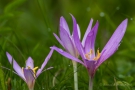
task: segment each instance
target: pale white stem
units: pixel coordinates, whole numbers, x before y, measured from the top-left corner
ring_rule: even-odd
[[[74,77],[74,90],[78,90],[78,81],[77,68],[77,62],[73,61],[72,60],[73,65]]]
[[[87,90],[93,90],[93,77],[92,79],[90,75],[89,80],[89,89]]]

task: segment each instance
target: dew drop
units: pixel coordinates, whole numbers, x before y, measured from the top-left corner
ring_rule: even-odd
[[[44,90],[46,88],[43,87],[42,89]]]
[[[130,18],[130,20],[133,20],[133,18]]]
[[[116,10],[119,10],[120,8],[121,7],[116,7]]]
[[[89,7],[86,8],[87,12],[88,12],[92,9]]]
[[[49,27],[48,29],[49,33],[51,30]]]
[[[100,16],[103,17],[105,16],[105,13],[104,12],[100,12]]]

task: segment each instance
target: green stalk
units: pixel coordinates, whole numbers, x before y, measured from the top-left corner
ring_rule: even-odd
[[[93,90],[93,77],[92,79],[90,75],[89,80],[89,89],[87,90]]]
[[[73,65],[74,77],[74,90],[78,90],[78,81],[77,68],[77,62],[73,61],[72,60]]]

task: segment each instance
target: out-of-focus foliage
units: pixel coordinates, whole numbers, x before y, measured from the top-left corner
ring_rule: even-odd
[[[117,27],[125,18],[128,18],[128,25],[126,33],[117,52],[102,65],[101,65],[96,74],[94,81],[94,90],[134,90],[135,88],[135,44],[135,10],[134,12],[135,4],[135,0],[0,0],[0,57],[0,62],[3,66],[11,69],[10,71],[6,69],[0,69],[3,70],[4,78],[0,80],[4,80],[6,83],[10,77],[11,79],[11,88],[14,90],[27,90],[27,87],[24,81],[19,78],[12,71],[12,67],[9,63],[4,52],[8,51],[16,59],[20,66],[24,67],[26,59],[30,56],[33,58],[36,66],[41,65],[44,60],[50,49],[49,47],[55,45],[61,47],[60,45],[54,37],[53,32],[59,34],[59,20],[60,16],[64,16],[68,23],[71,31],[72,31],[72,21],[70,13],[74,15],[80,27],[82,34],[82,38],[86,29],[91,18],[95,19],[94,20],[94,25],[97,19],[100,23],[99,26],[98,33],[96,41],[96,48],[102,49]],[[55,52],[54,52],[49,62],[45,68],[53,66],[54,68],[43,73],[39,76],[36,82],[35,90],[73,90],[73,79],[72,64],[69,60]],[[88,90],[88,75],[86,69],[82,65],[78,64],[78,72],[79,86],[79,90]],[[1,81],[0,90],[4,87]],[[5,82],[6,89],[8,86]]]

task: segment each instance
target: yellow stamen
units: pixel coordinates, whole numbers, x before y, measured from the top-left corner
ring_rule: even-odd
[[[85,55],[85,56],[89,61],[92,54],[93,54],[93,50],[91,49],[90,48],[90,52],[86,54]]]
[[[32,69],[30,68],[32,67],[28,66],[27,65],[28,69]]]
[[[37,69],[39,68],[37,67],[33,68],[34,75],[35,74]]]
[[[101,52],[100,54],[99,50],[98,48],[97,53],[93,60],[98,60],[100,58]]]
[[[94,50],[90,49],[90,52],[86,54],[85,55],[86,59],[90,60],[93,53],[93,51]],[[101,54],[100,53],[98,48],[96,55],[93,59],[94,60],[98,60],[99,59]]]

